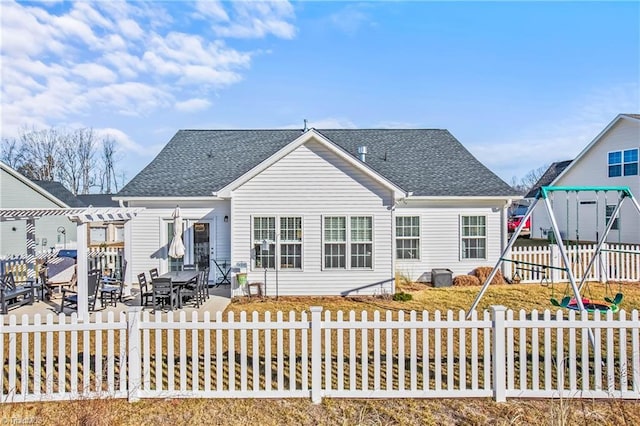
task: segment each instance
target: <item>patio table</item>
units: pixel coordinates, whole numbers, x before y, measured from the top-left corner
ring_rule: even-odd
[[[182,308],[182,294],[181,296],[182,289],[187,283],[191,282],[197,278],[199,271],[191,270],[181,271],[171,271],[163,274],[158,277],[163,278],[171,278],[172,284],[178,286],[178,309]]]

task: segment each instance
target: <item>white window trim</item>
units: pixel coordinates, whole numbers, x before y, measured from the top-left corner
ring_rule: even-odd
[[[370,214],[326,214],[321,216],[321,270],[329,272],[332,271],[346,271],[350,270],[357,271],[374,271],[376,263],[375,248],[375,227],[375,216]],[[325,217],[345,217],[345,226],[346,238],[344,243],[345,245],[345,268],[331,268],[325,267]],[[351,262],[351,243],[355,244],[362,243],[366,244],[369,242],[353,241],[351,239],[351,217],[371,217],[371,268],[352,267]]]
[[[459,261],[464,262],[468,261],[473,262],[480,260],[488,260],[488,226],[489,228],[488,215],[486,214],[474,214],[470,213],[468,214],[459,214],[459,227],[458,225],[459,236],[458,240],[459,246]],[[462,218],[464,217],[485,217],[485,233],[484,237],[485,243],[485,258],[465,258],[463,251],[463,246],[462,242],[463,238],[479,238],[477,237],[463,237],[463,227]]]
[[[275,218],[275,241],[269,241],[269,244],[274,244],[275,248],[274,261],[275,268],[266,268],[268,270],[272,271],[276,270],[280,272],[304,272],[304,233],[304,216],[296,214],[284,214],[280,215],[260,214],[250,216],[251,227],[250,232],[250,251],[253,252],[255,243],[254,236],[254,218]],[[301,240],[299,244],[301,245],[301,268],[282,268],[280,264],[281,246],[283,244],[296,244],[292,242],[283,242],[279,237],[281,233],[280,220],[282,218],[301,218]],[[250,269],[252,271],[264,271],[264,268],[255,266],[256,257],[255,254],[251,256]]]
[[[422,255],[422,223],[420,215],[403,215],[397,216],[394,220],[394,235],[395,241],[394,254],[395,260],[402,262],[420,262]],[[419,237],[399,237],[396,235],[397,231],[397,218],[412,218],[417,216],[418,220],[418,227]],[[418,257],[409,259],[405,258],[401,258],[397,257],[398,253],[398,249],[397,242],[400,239],[404,240],[413,239],[418,239]]]
[[[640,148],[622,148],[620,149],[612,150],[607,152],[607,178],[622,178],[632,176],[640,176]],[[609,164],[609,155],[612,153],[620,153],[621,161],[619,164],[621,168],[621,174],[618,176],[609,176],[609,168],[612,164]],[[638,151],[638,162],[625,162],[624,157],[624,151],[634,150]],[[634,175],[624,175],[625,164],[632,164],[634,163],[638,163],[639,173]],[[617,163],[613,165],[618,165]]]

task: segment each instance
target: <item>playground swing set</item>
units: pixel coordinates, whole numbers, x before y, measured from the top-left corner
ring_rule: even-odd
[[[597,258],[604,252],[615,252],[640,254],[640,252],[632,252],[602,248],[609,234],[624,202],[628,199],[635,207],[636,211],[640,214],[640,206],[628,187],[620,186],[590,186],[542,186],[520,223],[512,235],[508,243],[475,299],[467,314],[467,319],[476,308],[491,282],[505,261],[513,264],[514,270],[512,281],[517,283],[521,278],[520,273],[526,271],[536,274],[541,277],[541,284],[551,286],[551,295],[550,302],[553,306],[580,311],[617,312],[624,297],[620,283],[617,292],[614,296],[606,279],[604,300],[593,300],[586,280]],[[576,206],[576,239],[575,252],[573,256],[574,263],[580,259],[579,246],[579,227],[580,219],[579,215],[580,193],[589,192],[595,192],[597,201],[600,193],[614,192],[618,193],[617,203],[606,224],[604,232],[599,237],[596,231],[597,246],[582,274],[581,281],[577,283],[568,254],[553,211],[552,198],[555,192],[561,192],[567,194],[575,192]],[[564,267],[529,262],[516,261],[506,257],[533,211],[541,200],[545,206]],[[553,280],[549,284],[549,272],[553,269],[564,271],[568,279],[566,287],[561,299],[556,298]],[[567,195],[567,226],[569,230],[569,199]],[[598,211],[596,200],[596,228],[599,222]]]

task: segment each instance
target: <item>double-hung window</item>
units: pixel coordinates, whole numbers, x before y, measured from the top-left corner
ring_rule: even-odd
[[[461,216],[461,255],[462,259],[486,259],[486,216],[479,215],[481,216]]]
[[[285,269],[302,269],[302,217],[280,217],[280,256],[280,268]]]
[[[346,268],[346,217],[324,217],[324,268]]]
[[[616,207],[616,205],[606,205],[605,213],[606,225],[608,225],[611,219]],[[611,230],[619,230],[619,221],[618,217],[616,217],[612,225]]]
[[[253,242],[255,254],[255,268],[275,268],[275,248],[276,230],[275,225],[276,221],[276,217],[253,217]]]
[[[640,151],[636,148],[632,149],[608,152],[608,177],[633,176],[638,175],[638,169],[639,157],[638,152]]]
[[[302,217],[253,217],[253,246],[255,254],[255,269],[267,268],[272,269],[276,267],[276,259],[278,259],[278,269],[302,269]]]
[[[372,218],[369,216],[359,216],[355,217],[351,217],[351,268],[372,268]]]
[[[396,217],[396,259],[420,259],[420,216],[408,216],[406,217]]]
[[[323,264],[325,269],[372,269],[373,236],[372,221],[372,216],[354,216],[350,217],[342,216],[329,216],[324,218],[324,227],[323,231],[324,241],[324,257]]]

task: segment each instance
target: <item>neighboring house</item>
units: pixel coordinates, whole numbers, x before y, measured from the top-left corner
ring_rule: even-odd
[[[37,208],[68,208],[77,206],[75,197],[60,184],[55,182],[32,181],[0,161],[0,208],[18,208],[22,209]],[[55,217],[43,217],[35,221],[35,230],[36,252],[45,251],[53,247],[63,248],[65,242],[69,246],[75,246],[76,238],[76,226],[65,217],[57,216]],[[19,220],[0,223],[0,256],[26,255],[27,251],[25,238],[26,230],[26,221]]]
[[[514,190],[479,162],[447,130],[310,130],[303,132],[296,130],[180,130],[152,162],[113,197],[131,207],[146,207],[137,217],[128,223],[132,247],[128,260],[131,277],[155,267],[163,271],[180,268],[182,263],[195,263],[211,269],[210,281],[221,278],[216,265],[246,266],[249,281],[267,281],[267,294],[293,295],[373,294],[392,291],[396,272],[416,278],[434,268],[449,268],[456,274],[465,274],[476,267],[494,264],[506,243],[507,209],[512,200],[519,197]],[[182,209],[186,253],[183,259],[168,258],[167,252],[173,233],[172,213],[177,205]],[[243,291],[234,287],[233,294],[238,295]]]
[[[636,199],[640,196],[639,156],[640,144],[640,114],[619,114],[573,161],[555,162],[526,197],[535,197],[536,190],[541,186],[628,186]],[[596,241],[602,234],[617,203],[618,193],[610,191],[606,195],[603,191],[596,193],[591,191],[567,194],[554,193],[552,202],[554,214],[561,234],[567,240]],[[632,203],[625,202],[621,211],[619,219],[615,222],[607,240],[609,242],[640,243],[640,217]],[[547,212],[542,205],[533,210],[531,238],[547,238],[548,231],[551,227]]]
[[[182,267],[181,263],[195,263],[211,269],[210,281],[220,280],[217,265],[246,266],[249,282],[266,280],[267,294],[290,295],[312,295],[369,294],[393,291],[395,273],[401,273],[415,279],[434,268],[449,268],[456,274],[465,274],[477,267],[494,264],[506,243],[506,211],[512,200],[519,197],[514,190],[479,162],[447,130],[310,130],[302,133],[298,130],[180,130],[151,163],[128,183],[114,198],[130,207],[146,207],[135,219],[129,222],[131,249],[128,259],[130,276],[158,267],[161,272]],[[173,231],[172,213],[178,204],[183,218],[186,253],[183,259],[170,259],[167,254]],[[234,287],[234,294],[241,294],[241,290]]]

